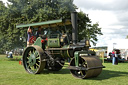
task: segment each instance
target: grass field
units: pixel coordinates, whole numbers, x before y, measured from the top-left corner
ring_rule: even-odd
[[[12,60],[6,58],[5,55],[0,55],[0,85],[128,85],[128,64],[127,62],[123,63],[119,63],[118,65],[112,65],[112,63],[104,63],[103,65],[107,67],[105,68],[104,68],[102,72],[98,77],[86,79],[78,79],[74,77],[71,75],[69,70],[64,67],[63,69],[58,72],[53,72],[45,70],[40,74],[32,75],[33,74],[28,74],[24,69],[22,65],[19,65],[19,61],[18,60],[22,57],[14,57],[14,59],[10,59]]]

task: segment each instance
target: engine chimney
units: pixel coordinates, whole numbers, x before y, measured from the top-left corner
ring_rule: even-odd
[[[77,26],[77,12],[73,12],[71,13],[71,17],[72,29],[72,40],[73,44],[77,44],[77,29],[78,31]]]

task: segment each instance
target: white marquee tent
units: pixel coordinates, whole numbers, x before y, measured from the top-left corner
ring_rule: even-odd
[[[111,53],[113,49],[117,49],[122,50],[121,53],[121,57],[125,58],[126,60],[128,56],[128,39],[116,39],[112,40],[112,41],[108,43],[107,56],[110,51]]]

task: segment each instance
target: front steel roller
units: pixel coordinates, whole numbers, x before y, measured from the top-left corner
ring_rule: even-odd
[[[46,62],[42,60],[45,58],[45,55],[41,47],[37,46],[30,46],[26,48],[23,54],[23,65],[25,69],[28,73],[35,74],[39,73],[44,69],[45,65]]]
[[[71,74],[76,77],[79,78],[84,79],[85,78],[94,77],[98,76],[101,72],[102,70],[102,66],[103,68],[101,60],[97,57],[93,56],[90,56],[86,57],[79,57],[79,66],[77,66],[81,68],[82,67],[84,68],[80,70],[76,69],[78,70],[70,69]],[[70,66],[75,66],[75,58],[73,58],[70,63]]]

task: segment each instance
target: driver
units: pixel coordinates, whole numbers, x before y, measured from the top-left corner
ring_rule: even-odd
[[[41,37],[41,30],[42,32],[41,25],[38,29],[38,31],[36,31],[36,37],[37,39],[40,35]]]
[[[27,31],[28,38],[27,39],[27,47],[31,45],[31,43],[29,41],[30,37],[34,36],[33,35],[32,30],[30,27],[30,25]]]

